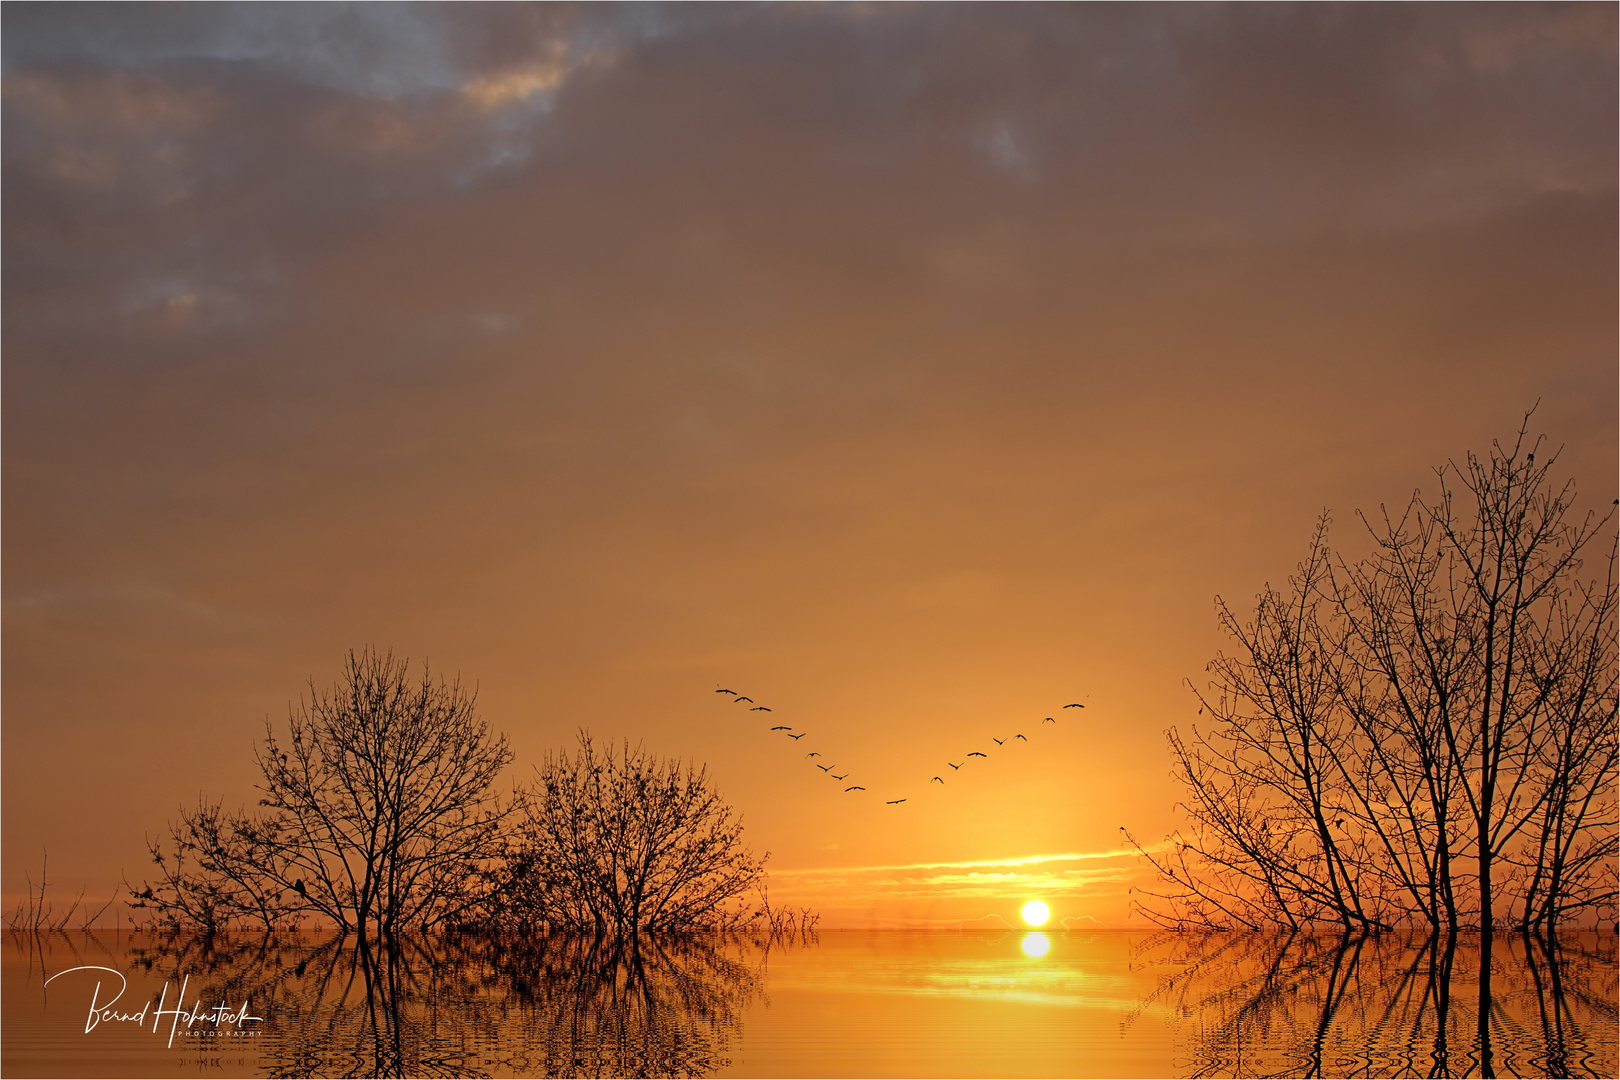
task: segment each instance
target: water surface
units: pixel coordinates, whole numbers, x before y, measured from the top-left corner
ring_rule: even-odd
[[[557,937],[519,943],[470,937],[358,949],[354,941],[314,935],[207,940],[95,934],[10,935],[3,965],[2,1069],[7,1076],[505,1076],[1243,1076],[1616,1075],[1616,953],[1613,933],[1568,934],[1554,941],[1499,934],[1491,952],[1489,995],[1481,1012],[1479,939],[1429,940],[1419,936],[1158,935],[1126,932],[986,933],[825,932],[811,938],[651,940],[634,949]]]

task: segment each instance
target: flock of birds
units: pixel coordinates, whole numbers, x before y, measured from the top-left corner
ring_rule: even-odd
[[[816,751],[808,751],[804,757],[833,780],[840,783],[851,778],[853,774],[848,772],[841,774],[832,771],[838,766],[817,763],[813,760],[824,756]],[[730,695],[735,703],[747,703],[750,707],[748,711],[771,713],[772,709],[754,702],[752,698],[730,689],[720,688],[715,693]],[[769,733],[781,733],[796,743],[810,733],[796,730],[790,725],[777,724],[769,727]],[[946,760],[946,765],[954,772],[959,771],[974,757],[989,759],[986,752],[975,750],[967,753],[961,763]],[[1002,748],[1010,741],[1030,742],[1026,734],[1019,732],[1007,739],[991,737],[991,741]],[[843,789],[844,793],[863,792],[868,789],[863,785],[853,784]],[[908,801],[907,796],[885,801],[885,805],[899,805]],[[935,775],[927,783],[947,784],[944,775]],[[1057,724],[1057,717],[1049,716],[1041,720],[1038,726],[1050,723]],[[1080,703],[1071,703],[1061,707],[1081,709],[1087,707]]]

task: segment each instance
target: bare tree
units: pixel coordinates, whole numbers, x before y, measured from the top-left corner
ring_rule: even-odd
[[[1243,927],[1332,921],[1373,930],[1411,920],[1454,931],[1466,921],[1488,929],[1502,922],[1549,927],[1578,916],[1612,914],[1615,903],[1616,582],[1613,536],[1605,580],[1583,580],[1581,555],[1610,528],[1614,513],[1572,521],[1573,482],[1556,487],[1549,478],[1557,453],[1535,460],[1541,444],[1526,437],[1529,416],[1513,444],[1438,470],[1439,499],[1415,494],[1403,513],[1364,521],[1376,545],[1372,556],[1353,564],[1328,558],[1325,515],[1287,595],[1265,588],[1252,621],[1243,624],[1218,600],[1222,625],[1240,648],[1211,662],[1212,690],[1197,695],[1211,726],[1168,734],[1190,824],[1151,860],[1161,875],[1138,907],[1166,925]]]
[[[1513,875],[1507,899],[1519,904],[1519,924],[1548,929],[1575,913],[1611,904],[1616,892],[1617,812],[1614,777],[1617,761],[1615,619],[1615,554],[1611,552],[1604,586],[1578,584],[1574,593],[1558,595],[1551,611],[1551,631],[1541,636],[1536,675],[1547,703],[1547,731],[1534,748],[1537,756],[1531,771],[1535,786],[1528,801],[1532,809],[1524,845],[1508,855]]]
[[[1244,623],[1217,597],[1217,617],[1238,648],[1211,661],[1212,693],[1194,691],[1207,724],[1194,726],[1189,738],[1172,729],[1169,739],[1189,830],[1170,837],[1169,853],[1148,855],[1168,887],[1143,893],[1161,904],[1150,909],[1167,925],[1228,925],[1246,927],[1331,921],[1364,929],[1385,927],[1390,912],[1379,883],[1360,873],[1368,860],[1366,832],[1348,824],[1358,801],[1356,729],[1337,704],[1344,659],[1323,620],[1321,586],[1328,576],[1327,515],[1318,522],[1309,553],[1282,593],[1268,585],[1259,597],[1254,618]]]
[[[1453,568],[1451,600],[1436,612],[1411,612],[1468,641],[1472,676],[1462,708],[1448,713],[1442,730],[1448,749],[1463,767],[1461,788],[1472,819],[1479,923],[1487,931],[1495,924],[1496,865],[1565,780],[1546,772],[1548,746],[1562,726],[1551,707],[1565,673],[1549,667],[1565,648],[1558,634],[1571,626],[1558,615],[1574,585],[1580,554],[1595,536],[1597,523],[1591,514],[1578,526],[1565,521],[1575,494],[1572,480],[1555,491],[1548,478],[1557,453],[1536,464],[1540,439],[1527,446],[1524,428],[1510,451],[1498,445],[1485,461],[1470,454],[1464,466],[1440,469],[1440,500],[1429,505],[1414,497],[1417,516],[1432,522]]]
[[[26,900],[20,900],[5,920],[7,929],[35,934],[64,931],[75,915],[80,915],[80,930],[89,931],[93,925],[118,899],[116,893],[97,909],[84,904],[86,889],[82,887],[65,910],[56,908],[55,904],[47,900],[48,886],[48,850],[42,849],[41,873],[37,884],[30,873],[27,878],[28,892]]]
[[[148,837],[148,849],[158,870],[156,882],[147,881],[140,890],[126,883],[130,908],[150,910],[157,928],[174,932],[196,930],[211,934],[235,924],[250,923],[266,931],[297,926],[302,903],[287,904],[288,890],[282,883],[288,863],[284,852],[263,840],[263,825],[242,812],[228,813],[218,800],[211,803],[200,798],[195,810],[182,810],[179,821],[170,823],[168,843]]]
[[[576,753],[551,752],[536,770],[534,786],[519,796],[523,812],[509,857],[507,880],[495,907],[500,917],[522,928],[560,930],[632,938],[642,933],[732,928],[753,917],[733,902],[756,888],[763,873],[763,859],[756,859],[741,843],[742,823],[712,788],[705,772],[624,744],[618,753],[598,751],[587,732],[581,732]]]
[[[347,931],[426,929],[455,919],[475,903],[500,848],[500,830],[507,811],[494,796],[494,783],[512,756],[507,744],[476,712],[476,696],[454,681],[434,680],[426,666],[413,678],[407,661],[369,650],[348,656],[344,678],[328,692],[310,682],[308,697],[291,712],[284,740],[268,722],[265,742],[255,757],[263,775],[262,814],[224,814],[218,804],[201,803],[171,827],[171,846],[152,845],[162,876],[135,895],[169,924],[214,926],[252,918],[268,927],[309,915]]]

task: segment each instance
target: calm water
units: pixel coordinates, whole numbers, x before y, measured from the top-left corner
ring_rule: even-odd
[[[823,933],[808,941],[705,940],[644,945],[639,957],[556,937],[522,949],[482,940],[403,944],[396,950],[355,951],[353,943],[315,935],[208,943],[123,935],[10,935],[4,960],[0,1066],[6,1076],[603,1075],[718,1076],[1412,1076],[1480,1074],[1482,1035],[1496,1075],[1616,1076],[1616,945],[1614,934],[1571,934],[1552,944],[1503,935],[1494,940],[1489,1003],[1481,1025],[1478,938],[1455,945],[1389,936],[1364,941],[1267,935],[1199,937],[1124,933]],[[120,995],[89,1032],[91,1004],[104,1006]]]

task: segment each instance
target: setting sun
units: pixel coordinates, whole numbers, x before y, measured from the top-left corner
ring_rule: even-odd
[[[1049,906],[1038,900],[1032,900],[1025,904],[1022,910],[1022,916],[1027,925],[1034,926],[1040,926],[1046,923],[1050,914]]]

